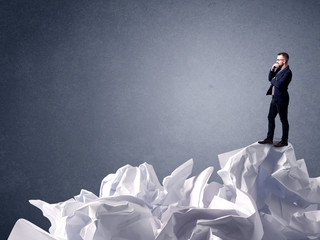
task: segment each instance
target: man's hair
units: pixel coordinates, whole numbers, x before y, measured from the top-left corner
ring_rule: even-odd
[[[286,61],[287,63],[289,61],[289,57],[288,53],[284,52],[280,52],[282,53],[278,53],[277,55],[282,55]]]

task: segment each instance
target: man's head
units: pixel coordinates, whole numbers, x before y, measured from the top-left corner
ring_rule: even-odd
[[[277,56],[277,63],[280,67],[288,65],[289,57],[289,55],[285,52],[280,52],[282,53],[278,53]]]

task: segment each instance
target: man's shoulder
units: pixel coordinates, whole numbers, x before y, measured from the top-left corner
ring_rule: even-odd
[[[289,75],[287,74],[292,75],[292,72],[289,66],[288,66],[281,71],[281,72],[286,75]]]
[[[290,70],[289,64],[284,70],[289,72],[292,73],[291,68]]]

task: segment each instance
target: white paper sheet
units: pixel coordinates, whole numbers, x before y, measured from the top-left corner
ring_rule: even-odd
[[[138,167],[127,165],[119,169],[116,173],[107,175],[102,181],[99,196],[83,189],[78,196],[61,203],[51,204],[38,200],[31,200],[30,203],[42,210],[43,214],[50,220],[51,226],[48,233],[29,222],[22,219],[18,220],[10,235],[9,240],[24,240],[35,239],[76,240],[80,239],[89,240],[127,239],[134,240],[168,240],[172,239],[183,240],[251,240],[320,239],[320,178],[309,178],[304,160],[296,160],[292,145],[282,148],[254,143],[244,148],[218,155],[221,168],[218,172],[224,184],[208,181],[214,169],[210,167],[202,171],[199,175],[190,177],[193,166],[193,160],[189,160],[176,169],[160,183],[152,166],[146,163],[142,164]]]

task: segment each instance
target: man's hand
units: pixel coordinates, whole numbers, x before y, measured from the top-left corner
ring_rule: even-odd
[[[277,63],[273,64],[273,65],[271,69],[272,72],[275,68],[279,68],[281,66]]]

